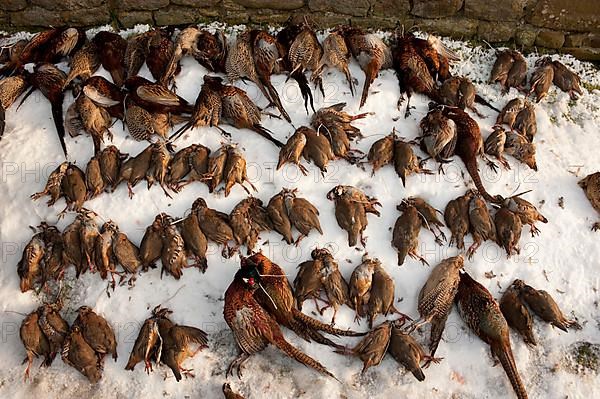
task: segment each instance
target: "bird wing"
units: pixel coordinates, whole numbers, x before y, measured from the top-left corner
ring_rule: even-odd
[[[160,85],[143,85],[137,88],[136,93],[140,98],[146,101],[163,105],[170,106],[177,106],[182,103],[180,97],[175,94],[166,88]]]
[[[187,326],[176,325],[170,329],[170,333],[179,348],[183,348],[187,347],[191,343],[195,343],[207,348],[208,340],[207,334],[203,331],[195,327]]]
[[[113,99],[109,97],[105,96],[96,89],[96,88],[89,85],[85,85],[83,89],[83,93],[91,100],[97,104],[103,107],[110,107],[119,104],[119,101]]]
[[[249,293],[247,293],[245,288],[239,286],[235,281],[225,294],[225,305],[224,316],[227,323],[233,332],[236,342],[241,350],[246,353],[251,354],[259,352],[265,348],[269,342],[273,341],[271,328],[279,329],[277,324]]]

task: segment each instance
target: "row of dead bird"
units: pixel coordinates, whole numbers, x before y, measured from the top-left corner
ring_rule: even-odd
[[[187,28],[181,32],[175,43],[171,43],[169,30],[153,30],[132,38],[129,43],[115,33],[101,32],[78,52],[70,77],[84,77],[82,92],[68,112],[67,125],[72,134],[85,129],[93,136],[96,153],[100,151],[100,143],[114,116],[137,126],[129,129],[134,137],[142,139],[159,130],[164,137],[176,117],[190,113],[189,122],[172,136],[180,136],[189,127],[218,125],[221,116],[237,127],[253,129],[280,146],[284,146],[260,125],[260,112],[241,89],[223,85],[221,78],[207,76],[194,107],[167,88],[178,69],[176,65],[184,55],[190,54],[210,70],[227,73],[230,82],[244,77],[255,82],[272,104],[280,104],[270,82],[270,74],[280,71],[282,63],[299,82],[305,70],[311,70],[317,78],[325,65],[334,66],[336,59],[341,70],[346,70],[350,52],[357,58],[367,76],[363,98],[368,94],[368,87],[382,66],[392,63],[399,75],[402,92],[410,96],[412,92],[422,93],[446,105],[435,107],[447,120],[435,122],[436,114],[427,119],[422,146],[432,158],[442,161],[455,153],[463,160],[479,191],[489,200],[498,201],[500,196],[491,196],[485,191],[477,170],[476,155],[483,155],[485,147],[506,166],[502,154],[506,152],[535,168],[535,147],[513,132],[507,135],[497,128],[484,147],[477,122],[461,109],[472,108],[475,100],[489,105],[475,94],[475,88],[468,79],[450,76],[449,63],[457,57],[436,38],[420,39],[409,33],[396,33],[391,52],[377,36],[352,27],[341,27],[333,31],[325,42],[325,52],[308,22],[296,23],[290,22],[275,38],[262,31],[248,31],[239,35],[227,49],[221,33],[212,34],[194,27]],[[323,168],[329,160],[339,156],[356,162],[355,151],[350,149],[350,139],[359,132],[350,125],[350,116],[333,107],[329,107],[329,113],[318,112],[312,119],[317,136],[302,127],[294,134],[280,155],[280,161],[298,162],[300,152]],[[504,85],[519,85],[524,60],[511,51],[500,53],[490,81],[499,78]],[[154,69],[156,84],[135,75],[144,61],[148,62],[149,46],[164,41],[163,68]],[[113,76],[115,84],[93,74],[103,56],[117,58],[115,62],[102,62]],[[39,72],[54,75],[60,72],[52,64],[43,64]],[[521,106],[530,112],[526,123],[535,123],[531,107]],[[319,135],[322,127],[327,133],[329,144]],[[454,130],[454,140],[451,133],[433,132],[441,129]],[[528,137],[532,136],[525,128],[516,131]],[[506,61],[501,54],[509,54],[511,62]],[[306,151],[302,151],[304,141],[309,141]],[[332,56],[338,52],[345,53],[345,57]],[[338,119],[331,127],[331,115]],[[511,79],[502,80],[503,73]],[[219,62],[207,62],[212,57]],[[499,119],[505,120],[504,111]]]
[[[25,373],[25,380],[29,377],[30,368],[34,359],[40,356],[44,358],[42,366],[49,367],[59,352],[63,361],[80,372],[92,383],[96,383],[102,378],[104,357],[109,354],[117,361],[117,343],[113,329],[107,321],[87,306],[81,306],[78,310],[78,316],[70,327],[60,314],[62,305],[58,302],[43,305],[25,317],[20,328],[20,337],[27,353],[26,360],[28,364]],[[152,316],[144,321],[134,345],[125,369],[132,371],[139,362],[144,361],[146,373],[152,371],[152,362],[170,367],[177,381],[181,380],[183,374],[192,377],[191,370],[184,369],[181,365],[184,360],[195,355],[199,351],[208,347],[207,334],[198,328],[176,324],[168,318],[172,311],[159,305],[152,312]]]
[[[17,273],[20,279],[20,288],[22,292],[38,289],[47,288],[50,282],[58,282],[62,280],[69,266],[75,267],[77,277],[88,270],[99,273],[102,279],[106,279],[110,273],[114,284],[114,274],[125,275],[135,275],[142,267],[139,249],[118,227],[113,221],[106,221],[101,229],[95,219],[97,215],[92,211],[83,208],[77,215],[72,223],[61,233],[56,227],[43,222],[34,230],[34,234],[28,243],[24,246],[22,257],[17,266]],[[117,270],[119,264],[122,268],[122,273]]]
[[[332,254],[326,249],[315,249],[311,255],[313,259],[301,264],[293,289],[282,269],[260,253],[242,259],[240,269],[225,294],[224,316],[234,334],[241,353],[232,363],[228,373],[241,366],[252,355],[272,344],[300,362],[325,374],[334,377],[322,365],[289,344],[282,335],[280,325],[292,330],[302,338],[335,347],[337,353],[356,355],[364,361],[363,371],[380,363],[387,351],[421,381],[425,378],[420,366],[422,362],[438,361],[434,357],[453,303],[457,303],[460,315],[473,331],[492,347],[492,353],[499,358],[519,398],[527,397],[512,355],[508,327],[514,328],[528,344],[535,345],[529,309],[541,319],[565,331],[569,328],[579,328],[578,323],[566,318],[550,295],[516,280],[504,294],[499,306],[487,290],[463,271],[464,259],[460,256],[445,259],[434,268],[419,294],[418,302],[419,320],[412,322],[408,328],[401,329],[408,316],[396,321],[386,321],[368,333],[357,345],[350,349],[333,342],[322,334],[357,336],[366,334],[335,328],[301,313],[301,305],[307,299],[322,300],[336,312],[340,304],[347,304],[354,308],[358,319],[368,313],[370,328],[377,314],[387,315],[398,311],[394,307],[394,282],[377,259],[363,258],[363,262],[353,271],[349,286],[345,281]],[[57,353],[61,350],[63,360],[77,369],[93,383],[101,378],[103,357],[108,353],[117,358],[116,342],[113,330],[105,320],[86,306],[79,308],[78,317],[70,328],[60,315],[60,304],[45,304],[27,316],[21,325],[21,338],[27,352],[27,376],[34,357],[44,356],[44,365],[49,366]],[[207,346],[207,335],[197,328],[177,325],[168,319],[170,310],[157,306],[141,328],[126,367],[132,371],[137,363],[144,361],[147,372],[152,370],[151,361],[162,362],[171,368],[177,380],[190,371],[182,368],[181,362]],[[429,356],[409,334],[426,323],[431,323]],[[327,298],[319,297],[323,289]]]
[[[177,221],[165,214],[159,214],[145,232],[139,250],[112,221],[107,221],[101,229],[95,221],[94,213],[81,208],[74,222],[61,234],[54,226],[43,224],[27,245],[18,267],[22,291],[33,289],[34,281],[44,285],[46,280],[56,280],[63,274],[66,266],[74,264],[78,275],[88,268],[99,271],[103,279],[110,273],[116,273],[116,265],[121,264],[125,272],[134,275],[141,267],[145,270],[161,258],[164,270],[178,279],[192,257],[195,265],[206,271],[206,253],[209,241],[223,246],[223,256],[229,257],[243,244],[250,253],[255,248],[261,232],[274,230],[279,233],[288,244],[297,244],[314,229],[323,234],[319,219],[319,210],[307,200],[297,196],[297,190],[284,189],[270,199],[265,207],[259,198],[248,197],[236,205],[228,215],[208,207],[203,197],[192,203],[190,214]],[[452,234],[450,244],[455,243],[459,249],[464,249],[464,236],[470,232],[475,240],[466,253],[471,258],[479,246],[487,240],[497,243],[506,250],[507,257],[519,252],[518,244],[524,224],[530,225],[532,236],[540,231],[534,225],[539,221],[546,223],[547,219],[529,202],[516,195],[504,200],[493,216],[483,198],[473,190],[449,202],[443,214],[446,223]],[[423,226],[433,233],[438,244],[442,245],[446,238],[442,228],[444,224],[438,217],[441,213],[420,197],[412,197],[402,201],[398,208],[401,213],[394,225],[391,244],[398,252],[398,264],[402,266],[407,255],[427,263],[418,253],[420,231]],[[347,233],[349,246],[365,245],[364,232],[368,224],[367,213],[380,216],[378,201],[354,186],[337,185],[328,192],[327,198],[334,201],[336,221]],[[294,227],[299,233],[297,238],[292,237]]]
[[[421,367],[440,360],[434,357],[442,336],[448,316],[455,302],[460,314],[472,331],[491,347],[493,355],[499,359],[519,399],[527,398],[527,394],[518,372],[512,353],[509,335],[509,326],[522,335],[528,344],[534,344],[531,311],[541,319],[565,331],[569,328],[579,328],[578,322],[567,319],[551,296],[545,291],[534,288],[517,279],[504,294],[499,305],[488,290],[463,270],[464,262],[462,255],[445,259],[433,268],[418,297],[418,310],[420,318],[403,327],[409,317],[402,314],[400,320],[387,320],[365,334],[339,330],[335,332],[322,329],[335,335],[366,335],[358,344],[351,348],[341,346],[314,332],[322,326],[312,326],[312,319],[300,312],[305,299],[313,299],[319,312],[318,299],[334,310],[333,319],[339,306],[345,304],[355,309],[357,320],[368,314],[370,329],[377,314],[386,316],[398,312],[394,306],[394,282],[377,259],[366,256],[353,272],[349,284],[344,279],[332,254],[326,249],[317,248],[311,254],[312,260],[301,263],[292,287],[282,269],[260,253],[242,259],[241,266],[225,294],[224,315],[241,353],[230,365],[228,373],[237,369],[241,377],[240,368],[249,357],[272,344],[294,359],[326,375],[333,377],[319,362],[297,351],[282,336],[280,326],[286,327],[305,339],[334,347],[337,353],[358,356],[363,362],[363,372],[381,363],[387,352],[422,382],[425,377]],[[428,355],[410,333],[426,324],[431,324]],[[246,317],[235,316],[243,313]]]
[[[29,377],[30,368],[34,359],[40,356],[44,358],[42,366],[49,367],[59,352],[64,363],[74,368],[88,378],[91,383],[96,383],[101,379],[104,361],[104,357],[109,354],[117,361],[117,344],[114,332],[109,323],[101,316],[97,314],[88,306],[81,306],[78,310],[78,316],[70,327],[60,314],[62,305],[58,302],[51,304],[44,304],[26,316],[20,327],[20,337],[27,354],[25,360],[28,364],[25,373],[25,380]]]
[[[245,159],[241,151],[235,145],[224,145],[211,155],[211,149],[199,144],[193,144],[173,154],[164,141],[158,141],[132,157],[122,153],[114,146],[108,146],[89,160],[84,172],[73,163],[63,162],[49,175],[44,190],[32,195],[33,200],[49,195],[48,206],[52,206],[59,198],[64,197],[68,206],[64,209],[77,211],[81,209],[85,201],[93,199],[103,192],[113,192],[121,182],[127,183],[130,199],[133,195],[133,189],[141,180],[146,180],[149,189],[157,182],[168,197],[172,197],[169,191],[178,192],[185,185],[197,181],[206,183],[211,193],[223,183],[226,197],[235,184],[239,184],[249,193],[243,183],[248,183],[255,189],[248,179]]]
[[[582,95],[581,82],[579,76],[571,71],[563,64],[557,60],[553,61],[550,57],[546,56],[536,60],[535,64],[536,68],[531,77],[530,82],[530,87],[527,92],[528,96],[534,93],[536,97],[536,102],[539,102],[546,97],[550,88],[553,84],[563,91],[568,93],[573,99],[577,99],[577,94]],[[492,83],[499,82],[503,88],[503,93],[507,93],[510,88],[513,87],[521,91],[525,91],[526,80],[527,76],[527,64],[522,54],[515,50],[505,50],[503,51],[497,51],[497,57],[491,72],[489,82]]]
[[[414,92],[429,95],[433,100],[453,106],[473,108],[474,100],[490,105],[475,94],[475,88],[468,79],[450,76],[449,64],[459,58],[432,35],[426,40],[418,38],[409,32],[397,32],[389,48],[378,36],[356,27],[341,26],[332,31],[321,45],[310,23],[291,20],[275,37],[263,30],[251,30],[241,33],[228,45],[222,32],[211,33],[196,27],[185,28],[172,40],[173,28],[154,29],[125,39],[118,34],[106,31],[99,32],[88,42],[83,31],[71,28],[57,28],[42,32],[29,41],[19,41],[12,46],[4,59],[3,74],[12,73],[13,82],[5,84],[2,107],[7,108],[30,84],[40,89],[53,104],[53,114],[65,153],[62,105],[63,91],[74,79],[81,79],[84,84],[84,92],[92,103],[75,105],[73,111],[80,111],[83,119],[97,121],[83,125],[101,136],[107,125],[99,121],[106,119],[106,112],[123,120],[128,106],[134,107],[129,118],[133,125],[130,130],[135,138],[144,138],[153,133],[157,119],[151,114],[159,114],[163,128],[169,125],[169,115],[192,114],[183,130],[193,126],[218,125],[220,116],[237,127],[253,129],[271,139],[269,132],[260,126],[260,112],[240,88],[222,85],[220,78],[208,77],[194,107],[167,88],[181,68],[179,63],[182,57],[189,54],[210,71],[226,74],[230,83],[240,79],[254,82],[269,102],[277,107],[284,118],[291,121],[270,81],[270,75],[286,72],[299,83],[306,104],[313,97],[303,71],[311,71],[313,80],[319,85],[324,67],[336,67],[345,73],[353,94],[353,82],[348,69],[348,60],[353,54],[366,74],[360,105],[365,103],[370,86],[381,69],[393,67],[398,75],[402,94],[410,95]],[[499,51],[489,82],[499,81],[506,87],[521,87],[527,72],[526,61],[516,50]],[[561,88],[570,92],[581,92],[578,77],[557,61],[552,62],[547,57],[539,61],[540,67],[552,71],[550,78]],[[71,67],[68,75],[53,67],[51,63],[71,55]],[[157,84],[148,81],[136,75],[145,61]],[[531,90],[547,86],[542,76],[550,73],[535,72]],[[110,73],[114,84],[93,75],[101,64]],[[103,112],[91,109],[93,103],[105,108],[104,115],[92,119],[89,114]],[[37,64],[33,73],[26,71],[23,66],[29,63]],[[126,93],[121,91],[121,86],[126,86]]]
[[[470,260],[482,243],[488,240],[495,242],[506,251],[507,257],[521,253],[518,244],[520,239],[523,225],[529,224],[532,236],[540,233],[534,224],[539,221],[547,224],[547,219],[538,211],[534,205],[517,195],[508,198],[500,205],[496,205],[497,211],[492,215],[482,196],[471,189],[466,194],[450,201],[447,205],[443,214],[446,224],[452,233],[449,245],[456,244],[458,249],[464,249],[464,236],[470,232],[473,238],[473,244],[467,249],[467,254]],[[427,264],[426,260],[417,253],[419,245],[418,238],[421,227],[425,227],[434,234],[436,242],[441,245],[446,238],[441,229],[444,225],[437,215],[442,213],[434,208],[421,198],[412,197],[403,201],[397,208],[401,213],[394,226],[392,244],[398,252],[398,265],[402,265],[407,255]]]
[[[114,274],[120,275],[123,282],[126,275],[133,276],[127,282],[133,283],[135,275],[141,270],[146,271],[160,259],[163,271],[178,279],[182,276],[183,269],[192,266],[197,267],[204,272],[208,268],[206,256],[209,241],[223,246],[222,255],[230,257],[240,246],[245,245],[249,253],[256,247],[260,232],[273,230],[279,233],[288,244],[297,243],[314,229],[322,234],[319,218],[319,211],[307,200],[297,196],[297,190],[284,190],[271,198],[266,207],[259,198],[249,197],[239,202],[232,210],[229,215],[208,207],[204,198],[199,198],[192,204],[190,214],[178,220],[164,213],[159,214],[147,228],[138,248],[118,227],[113,221],[105,221],[101,228],[97,221],[95,212],[80,208],[74,221],[61,233],[56,227],[43,223],[34,230],[34,235],[26,245],[17,267],[22,292],[46,286],[48,282],[61,280],[67,268],[74,265],[77,277],[86,271],[99,272],[101,278],[106,279],[110,272],[113,288],[115,284]],[[294,239],[294,227],[300,234]],[[123,272],[116,270],[120,264]]]
[[[532,237],[540,232],[535,226],[536,221],[547,223],[547,219],[541,214],[533,204],[520,197],[523,193],[515,195],[503,200],[501,204],[494,204],[497,209],[493,217],[482,195],[470,189],[466,194],[450,201],[447,205],[443,213],[430,205],[423,198],[411,197],[402,201],[397,207],[401,214],[394,224],[392,236],[392,246],[398,251],[398,265],[402,265],[407,255],[427,264],[426,260],[418,254],[419,243],[418,239],[421,228],[424,227],[433,233],[436,242],[442,245],[446,238],[442,228],[445,224],[439,219],[438,214],[442,215],[451,233],[450,245],[455,244],[460,249],[464,249],[464,236],[470,232],[474,241],[467,253],[470,259],[482,243],[487,240],[498,243],[506,252],[508,257],[519,252],[518,243],[520,239],[523,225],[530,225]],[[381,216],[376,207],[380,205],[376,198],[369,197],[359,189],[351,186],[337,185],[326,196],[335,203],[335,215],[339,226],[347,232],[349,246],[356,246],[359,241],[365,246],[364,232],[368,224],[367,214],[370,213]]]

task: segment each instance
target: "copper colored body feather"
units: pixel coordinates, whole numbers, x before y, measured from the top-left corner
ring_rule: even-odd
[[[563,91],[567,92],[571,97],[573,99],[577,98],[576,94],[583,95],[581,87],[580,77],[575,73],[570,70],[563,64],[556,60],[552,62],[552,66],[554,70],[553,83],[557,86]]]
[[[368,303],[368,318],[369,328],[372,328],[373,322],[379,313],[384,316],[398,312],[394,306],[395,290],[395,285],[394,281],[381,264],[375,264],[374,269]]]
[[[361,373],[364,373],[371,367],[379,365],[383,359],[388,349],[392,332],[392,323],[388,321],[380,324],[366,335],[355,347],[341,351],[335,351],[338,353],[355,355],[363,361],[363,368]]]
[[[427,359],[432,359],[433,354],[427,356],[419,343],[411,336],[395,325],[392,326],[388,351],[395,360],[406,368],[406,370],[411,372],[418,381],[424,381],[425,377],[420,365],[421,361]]]
[[[524,135],[516,132],[507,132],[506,142],[504,146],[504,150],[506,154],[510,155],[533,170],[537,172],[536,151],[536,145],[530,142],[528,138]]]
[[[340,347],[324,336],[320,331],[336,335],[355,336],[360,334],[352,331],[342,330],[332,327],[300,312],[297,307],[292,288],[283,271],[279,266],[260,253],[242,259],[242,268],[247,269],[249,274],[253,268],[260,276],[259,282],[263,288],[255,292],[254,297],[259,303],[279,324],[292,330],[299,336],[309,341],[313,340],[319,343],[335,347]],[[332,288],[337,289],[337,282],[326,282],[322,273],[320,273],[321,285],[325,290],[329,289],[332,295],[332,301],[337,299],[338,292],[333,293]],[[322,271],[327,267],[333,270],[329,262],[319,257],[318,261],[322,263],[318,270]],[[331,273],[324,277],[331,277]]]
[[[125,54],[127,46],[127,41],[118,34],[106,31],[101,31],[95,35],[92,41],[96,46],[98,50],[98,55],[102,65],[111,75],[114,84],[121,88],[125,80],[127,72],[125,64]]]
[[[28,79],[33,89],[37,89],[41,91],[45,98],[47,98],[51,105],[52,114],[56,130],[63,153],[66,158],[67,150],[65,140],[65,131],[63,117],[63,103],[64,97],[63,88],[67,79],[65,73],[52,64],[44,63],[35,65],[33,74],[28,75]]]
[[[92,42],[85,44],[85,45],[73,55],[70,64],[70,69],[65,82],[65,87],[72,81],[77,78],[81,78],[83,82],[92,76],[100,66],[99,50],[96,44]]]
[[[107,354],[111,354],[114,360],[117,361],[117,345],[115,335],[113,329],[103,317],[97,314],[90,308],[86,306],[81,306],[78,311],[78,316],[72,325],[79,327],[83,336],[87,343],[91,346],[93,350],[99,353],[103,356]]]
[[[477,157],[484,154],[483,140],[478,123],[465,112],[459,108],[444,106],[441,108],[444,115],[453,120],[457,128],[457,140],[455,152],[461,159],[465,165],[467,170],[479,192],[488,200],[494,202],[498,202],[501,198],[498,196],[492,196],[486,191],[478,172],[477,161]]]
[[[339,226],[347,232],[348,236],[348,244],[352,247],[357,245],[359,238],[362,245],[365,246],[365,238],[363,233],[368,224],[367,213],[372,213],[378,216],[380,215],[376,207],[380,205],[377,199],[369,197],[360,190],[351,186],[338,185],[328,192],[327,199],[335,201],[335,215]]]
[[[372,33],[368,33],[357,27],[345,26],[341,26],[335,32],[343,36],[347,46],[365,74],[365,80],[362,91],[360,105],[361,108],[365,103],[369,94],[369,90],[374,81],[381,70],[392,67],[392,55],[390,50],[386,44],[376,35]]]
[[[458,288],[460,277],[459,272],[464,264],[464,259],[460,254],[459,256],[448,258],[441,261],[431,272],[426,282],[420,290],[418,298],[418,310],[421,318],[417,325],[431,322],[431,328],[429,344],[430,356],[434,355],[441,340],[447,319],[450,313]]]
[[[531,77],[529,94],[535,93],[536,97],[536,102],[539,102],[546,97],[554,79],[554,69],[551,61],[548,56],[536,61],[536,69]]]
[[[469,205],[471,198],[471,193],[467,191],[467,193],[448,202],[444,212],[444,219],[452,235],[449,244],[451,245],[454,243],[458,249],[464,249],[464,236],[469,233],[470,228],[469,215]]]
[[[368,161],[372,167],[372,177],[375,172],[384,166],[392,163],[394,156],[394,141],[395,135],[393,133],[374,142],[369,151],[368,156]]]
[[[583,189],[585,194],[593,208],[600,214],[600,172],[596,172],[591,174],[590,174],[578,182],[578,185]],[[592,230],[596,231],[600,229],[600,222],[596,222],[592,227]]]
[[[95,384],[102,378],[102,368],[95,351],[86,341],[79,326],[73,326],[65,341],[62,352],[62,358],[65,363],[76,369],[82,374],[87,377],[90,383]]]
[[[288,343],[283,336],[278,324],[273,318],[255,299],[254,294],[258,287],[256,280],[252,273],[248,274],[249,269],[242,269],[236,273],[233,281],[225,291],[224,317],[233,334],[238,347],[241,353],[230,365],[227,375],[236,368],[239,376],[241,376],[241,366],[250,356],[263,350],[270,344],[275,346],[286,354],[301,363],[331,377],[334,377],[324,366]],[[257,273],[255,278],[259,278]]]
[[[528,396],[517,369],[511,348],[508,325],[502,314],[499,306],[490,293],[485,287],[473,279],[466,273],[461,273],[456,301],[460,315],[471,330],[482,340],[490,346],[493,355],[499,359],[518,398],[526,399]]]
[[[423,257],[419,255],[417,251],[418,247],[418,237],[422,224],[422,220],[419,216],[417,209],[411,205],[404,206],[399,206],[399,210],[402,212],[396,221],[393,229],[392,240],[392,246],[398,251],[398,267],[405,263],[404,262],[407,255],[415,259],[419,259],[422,263],[426,264],[427,263]]]
[[[485,202],[481,197],[476,195],[477,196],[472,197],[469,203],[469,223],[474,242],[469,248],[467,252],[468,257],[471,259],[476,251],[484,241],[496,241],[496,228],[493,219]]]
[[[517,242],[519,242],[522,230],[522,223],[520,217],[513,212],[506,208],[503,207],[498,210],[494,216],[494,223],[496,227],[496,237],[498,244],[504,248],[507,254],[507,258],[514,254],[520,254],[520,249]]]
[[[349,296],[356,315],[355,320],[358,320],[358,318],[366,316],[367,312],[367,306],[369,301],[371,286],[372,288],[373,275],[375,271],[375,265],[381,262],[377,259],[369,259],[363,256],[363,262],[353,270],[349,283]]]
[[[348,65],[351,54],[342,35],[336,32],[332,32],[327,36],[323,42],[323,54],[320,60],[317,68],[313,73],[312,80],[317,81],[325,69],[326,68],[335,68],[344,74],[349,85],[352,96],[354,96],[354,83]]]
[[[516,280],[504,293],[500,301],[500,308],[509,326],[519,333],[525,343],[532,346],[538,345],[533,331],[533,319],[525,303],[520,296],[518,285],[519,280]]]
[[[325,294],[327,298],[328,306],[332,308],[333,312],[331,324],[335,324],[335,317],[340,306],[346,304],[350,305],[349,289],[348,284],[340,272],[339,267],[332,254],[326,249],[317,249],[312,250],[311,255],[316,262],[321,262],[320,273],[321,281]]]
[[[563,313],[556,302],[549,293],[543,290],[538,290],[526,284],[520,280],[516,280],[513,284],[519,291],[521,297],[531,309],[533,313],[543,320],[566,332],[571,328],[580,329],[582,328],[576,320],[569,320]]]
[[[25,378],[27,379],[29,375],[29,371],[34,359],[41,356],[44,358],[43,366],[50,366],[53,360],[55,355],[52,355],[50,345],[47,338],[43,332],[39,324],[39,314],[37,309],[25,317],[20,326],[20,338],[26,351],[26,357],[23,362],[27,361],[28,365],[25,371]]]

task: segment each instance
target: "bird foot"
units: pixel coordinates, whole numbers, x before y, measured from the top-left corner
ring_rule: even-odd
[[[498,173],[498,166],[492,161],[488,159],[487,161],[487,165],[494,173]]]
[[[422,368],[428,368],[431,364],[432,363],[438,364],[444,359],[442,358],[437,358],[429,355],[425,355],[423,358],[425,361],[424,366],[423,364]]]
[[[236,370],[238,378],[241,379],[242,377],[242,368],[244,363],[246,362],[250,355],[246,353],[243,352],[237,356],[230,364],[226,372],[226,377],[227,379],[229,375],[233,376],[233,371]]]
[[[395,323],[397,327],[402,327],[408,321],[413,321],[413,319],[409,316],[401,312],[394,308],[394,313],[398,314],[400,317],[396,320],[393,322]]]
[[[195,378],[195,375],[192,373],[193,369],[180,369],[181,373],[187,378]]]
[[[279,115],[278,115],[268,112],[263,111],[262,113],[265,115],[270,116],[268,117],[279,119],[281,120],[283,118]]]
[[[145,364],[145,369],[144,371],[148,374],[153,371],[153,368],[151,362],[148,360],[144,360]]]
[[[540,234],[540,230],[532,224],[531,226],[530,224],[531,236],[534,237]],[[599,226],[600,228],[600,225]]]
[[[597,222],[592,225],[591,230],[595,232],[600,230],[600,222]]]

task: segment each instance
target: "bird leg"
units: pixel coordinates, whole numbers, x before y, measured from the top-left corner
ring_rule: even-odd
[[[306,236],[302,234],[300,234],[294,243],[295,246],[297,247],[302,239]]]
[[[306,167],[305,167],[300,163],[295,164],[297,165],[303,175],[306,176],[308,175],[308,171]]]
[[[415,107],[411,107],[410,105],[410,101],[411,95],[409,94],[407,94],[407,101],[406,108],[404,116],[405,119],[409,116],[411,115],[410,109],[412,108],[415,109]]]
[[[467,251],[467,256],[469,260],[472,260],[474,254],[481,244],[481,242],[479,241],[475,241],[469,248]]]
[[[145,370],[144,371],[148,374],[153,371],[153,368],[150,360],[148,359],[144,359],[145,366]]]
[[[488,158],[484,158],[488,167],[495,173],[498,173],[498,167],[492,160]]]
[[[531,236],[534,237],[540,234],[540,230],[532,223],[530,224]]]
[[[128,182],[127,185],[128,191],[128,195],[130,199],[132,199],[134,194],[133,189],[133,188],[130,182]]]
[[[420,255],[415,251],[411,251],[410,253],[409,251],[409,256],[410,256],[415,259],[417,259],[425,266],[429,266],[429,264],[426,260],[425,258]]]
[[[405,332],[408,334],[412,333],[415,330],[421,327],[426,324],[430,323],[433,318],[433,315],[431,315],[424,319],[422,318],[417,319],[419,320],[414,321],[406,328]]]
[[[242,372],[241,370],[243,365],[247,360],[250,356],[248,353],[242,352],[231,362],[227,370],[226,375],[226,379],[229,375],[233,376],[233,371],[236,370],[237,372],[238,378],[242,379],[241,378],[242,376]]]
[[[337,314],[338,308],[338,306],[332,306],[334,311],[333,310],[333,314],[332,319],[330,324],[332,325],[330,326],[334,326],[335,324],[335,319]]]
[[[23,361],[23,363],[28,362],[27,367],[24,374],[24,382],[26,382],[29,378],[29,374],[31,365],[33,361],[33,356],[28,353],[26,357]]]
[[[488,117],[479,112],[475,106],[472,107],[469,108],[469,109],[474,112],[477,116],[483,119],[485,119]]]
[[[327,307],[331,306],[329,302],[317,296],[313,296],[315,307],[320,314],[322,315],[325,309],[327,309]],[[326,305],[324,308],[320,309],[318,304],[318,300],[320,300]]]
[[[268,116],[272,118],[276,118],[281,120],[282,119],[280,115],[272,114],[274,113],[267,112],[263,110],[261,113],[264,115]]]
[[[423,364],[422,368],[427,368],[433,363],[439,364],[443,359],[442,357],[438,358],[428,355],[424,355],[423,358],[425,361],[424,366]]]
[[[404,95],[401,93],[399,98],[397,102],[397,109],[399,110],[401,109],[401,105],[402,105],[405,99],[404,100]]]
[[[392,312],[397,314],[400,315],[399,319],[395,320],[395,323],[399,324],[399,328],[400,327],[404,325],[406,321],[412,321],[412,318],[409,316],[401,312],[394,307],[392,307]]]
[[[231,133],[229,133],[222,128],[218,126],[215,126],[224,136],[230,139],[231,137]]]
[[[180,367],[179,371],[187,378],[195,378],[195,375],[192,373],[193,369],[185,369]]]

